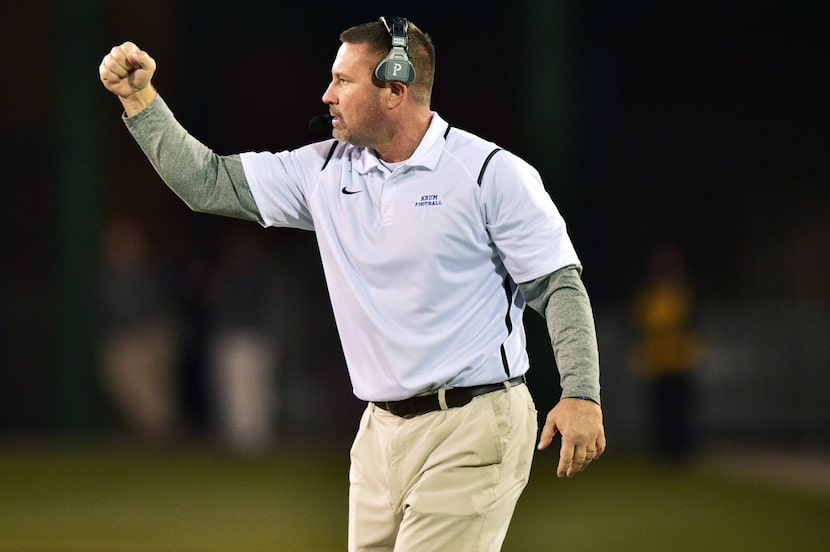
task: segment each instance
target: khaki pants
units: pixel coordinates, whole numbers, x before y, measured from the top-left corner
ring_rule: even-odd
[[[527,386],[518,386],[476,397],[467,406],[429,413],[409,419],[398,417],[370,403],[364,412],[351,452],[349,507],[349,551],[439,552],[500,551],[517,501],[528,480],[537,430],[536,410]]]

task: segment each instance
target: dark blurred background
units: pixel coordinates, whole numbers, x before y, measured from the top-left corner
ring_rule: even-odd
[[[150,440],[245,434],[241,447],[262,445],[282,436],[351,435],[361,406],[351,395],[312,233],[273,229],[191,213],[160,181],[120,121],[120,104],[98,83],[97,66],[112,46],[131,39],[157,59],[156,86],[187,129],[219,153],[289,149],[308,142],[307,121],[325,109],[321,101],[341,29],[385,15],[405,15],[433,36],[438,58],[433,106],[447,121],[497,142],[537,166],[566,221],[581,258],[598,325],[607,429],[614,446],[643,447],[651,441],[654,369],[643,370],[644,325],[637,321],[642,287],[669,267],[684,290],[651,311],[653,323],[679,322],[689,354],[664,370],[685,380],[677,402],[696,442],[722,440],[816,447],[830,447],[830,208],[827,2],[540,2],[524,0],[489,7],[478,2],[423,2],[399,8],[378,2],[147,1],[143,2],[8,0],[0,8],[0,148],[4,162],[0,320],[0,432],[9,436],[128,433]],[[546,412],[558,394],[553,358],[540,317],[528,312],[532,390]],[[239,362],[240,382],[221,368]]]

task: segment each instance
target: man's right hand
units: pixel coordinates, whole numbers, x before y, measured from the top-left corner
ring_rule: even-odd
[[[139,112],[153,101],[157,94],[151,83],[152,77],[156,69],[156,61],[132,42],[125,42],[119,46],[115,46],[103,59],[99,67],[99,76],[105,88],[119,97],[127,115],[132,116]]]

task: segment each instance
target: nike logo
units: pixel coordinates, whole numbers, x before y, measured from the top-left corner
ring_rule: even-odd
[[[344,186],[341,190],[342,193],[345,194],[349,195],[359,193],[363,190],[357,190],[351,191],[353,190],[346,190],[348,189]]]

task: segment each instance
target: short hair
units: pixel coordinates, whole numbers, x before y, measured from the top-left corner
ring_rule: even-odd
[[[417,102],[430,106],[435,70],[435,52],[431,37],[410,21],[408,24],[407,41],[407,51],[411,62],[415,69],[416,77],[410,86]],[[381,20],[354,26],[340,33],[340,42],[354,44],[367,44],[374,57],[371,70],[388,54],[392,46],[392,37]]]

